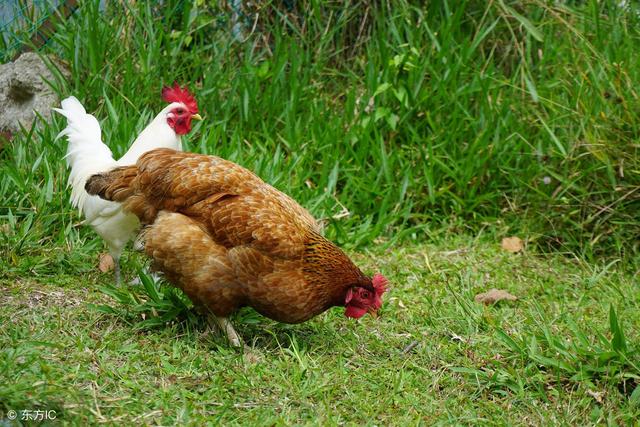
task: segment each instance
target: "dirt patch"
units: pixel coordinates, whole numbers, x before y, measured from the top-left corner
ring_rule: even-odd
[[[18,279],[13,283],[6,287],[0,285],[0,297],[6,305],[11,305],[33,309],[47,306],[68,307],[76,307],[82,304],[86,299],[73,292],[62,289],[51,289],[43,290],[34,288],[43,286],[38,283]]]
[[[43,306],[49,306],[53,305],[61,307],[75,307],[81,304],[82,300],[69,295],[62,291],[46,291],[32,290],[28,295],[24,296],[26,305],[32,308]]]

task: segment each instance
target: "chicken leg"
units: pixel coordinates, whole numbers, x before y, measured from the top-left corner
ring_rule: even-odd
[[[243,347],[244,343],[233,327],[232,323],[230,321],[227,317],[219,317],[212,314],[208,314],[207,319],[209,326],[219,329],[227,338],[231,345],[235,347]]]
[[[119,257],[115,257],[114,260],[114,270],[116,286],[119,286],[121,283],[121,277],[120,264]]]

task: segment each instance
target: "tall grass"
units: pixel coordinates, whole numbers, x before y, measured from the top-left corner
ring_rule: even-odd
[[[146,2],[111,4],[101,13],[97,1],[85,1],[73,17],[58,24],[57,34],[45,50],[62,58],[73,72],[70,80],[51,83],[64,96],[74,93],[102,122],[104,140],[120,155],[161,106],[160,86],[176,81],[192,86],[207,120],[188,138],[187,149],[226,157],[255,171],[267,181],[290,194],[328,223],[327,234],[342,244],[364,245],[381,236],[393,243],[407,239],[428,239],[429,230],[448,223],[478,229],[489,223],[523,234],[542,247],[576,251],[586,256],[603,255],[637,259],[640,203],[639,119],[640,43],[639,12],[612,2],[461,2],[433,1],[422,7],[420,2],[324,2],[309,0],[289,6],[263,1],[234,20],[231,8],[186,1],[168,1],[163,9]],[[29,252],[52,246],[95,248],[99,243],[79,228],[67,202],[62,142],[53,141],[64,121],[56,118],[38,130],[27,130],[4,149],[0,166],[0,220],[12,225],[1,246],[3,262],[24,267]],[[73,255],[55,252],[66,263],[73,262]]]

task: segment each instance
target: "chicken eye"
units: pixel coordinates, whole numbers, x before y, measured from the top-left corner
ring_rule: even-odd
[[[176,110],[177,114],[181,114],[185,111],[181,108],[179,108]]]
[[[362,297],[368,299],[370,296],[369,292],[367,291],[365,291],[362,293]]]

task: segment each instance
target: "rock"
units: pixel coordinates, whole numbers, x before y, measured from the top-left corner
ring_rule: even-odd
[[[114,269],[115,265],[115,263],[113,257],[108,253],[101,253],[99,256],[99,263],[98,267],[101,272],[105,273]]]
[[[36,117],[36,112],[48,120],[51,115],[51,108],[57,106],[59,102],[58,98],[48,85],[45,80],[52,82],[56,79],[44,62],[36,53],[28,52],[21,55],[16,61],[0,65],[0,105],[3,112],[0,116],[0,133],[7,135],[16,134],[20,129],[20,124],[26,128],[30,128]],[[63,67],[59,67],[65,77],[69,77],[70,73]]]

